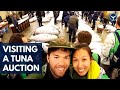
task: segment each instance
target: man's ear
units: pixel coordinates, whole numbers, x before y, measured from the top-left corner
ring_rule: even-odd
[[[47,53],[47,61],[49,64],[49,55]]]

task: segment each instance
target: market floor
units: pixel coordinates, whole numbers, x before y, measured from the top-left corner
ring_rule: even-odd
[[[35,21],[31,23],[30,22],[30,27],[29,27],[25,30],[22,32],[28,39],[34,32],[34,30],[36,30],[39,26],[37,20]],[[67,28],[64,27],[64,25],[61,25],[61,22],[58,22],[57,26],[61,27],[60,28],[60,32],[59,37],[63,37],[68,40],[68,37]],[[8,29],[10,30],[6,33],[5,32],[3,37],[2,40],[3,43],[8,43],[11,36],[13,34],[11,28]],[[104,38],[105,40],[107,34],[108,34],[105,30],[101,33],[103,34],[97,33],[97,28],[95,28],[95,30],[94,31],[99,35],[102,40],[102,42],[104,42]],[[96,27],[97,27],[98,24],[99,26],[99,21],[96,22]],[[54,19],[53,17],[50,22],[52,22],[53,24]],[[45,25],[49,24],[49,22],[47,23],[43,23],[43,25]]]

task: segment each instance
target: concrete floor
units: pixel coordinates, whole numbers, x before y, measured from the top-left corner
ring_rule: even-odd
[[[39,27],[37,22],[32,22],[34,23],[30,23],[30,27],[29,27],[25,30],[22,32],[26,37],[32,36],[31,35],[33,32],[33,30]],[[11,36],[13,34],[11,28],[8,29],[10,30],[6,33],[4,33],[4,35],[2,39],[3,44],[4,43],[8,43]]]
[[[39,26],[37,20],[35,21],[31,23],[30,22],[30,27],[29,27],[25,30],[22,32],[28,39],[34,32],[34,30],[36,30]],[[64,25],[63,27],[59,21],[57,25],[58,26],[60,27],[60,32],[59,37],[66,37],[64,38],[68,39],[68,34],[65,32],[67,32],[67,28],[64,28]],[[3,44],[4,43],[8,43],[11,36],[13,34],[11,28],[8,28],[9,31],[6,33],[4,33],[4,35],[2,39]],[[49,24],[49,22],[47,23],[43,23],[43,25],[45,25]],[[53,19],[52,18],[52,20],[53,20]]]

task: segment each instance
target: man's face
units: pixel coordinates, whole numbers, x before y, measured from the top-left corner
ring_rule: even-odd
[[[50,53],[50,55],[47,55],[47,60],[50,66],[50,68],[52,75],[56,78],[58,78],[63,77],[70,64],[70,51],[69,50],[65,51],[64,51],[60,49],[57,49],[59,50]]]

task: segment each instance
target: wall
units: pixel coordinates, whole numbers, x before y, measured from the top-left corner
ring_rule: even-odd
[[[0,17],[1,15],[2,19],[6,19],[6,15],[9,13],[13,13],[11,12],[17,13],[17,11],[0,11]]]
[[[7,14],[7,11],[0,11],[0,16],[3,18],[1,19],[5,19]]]

